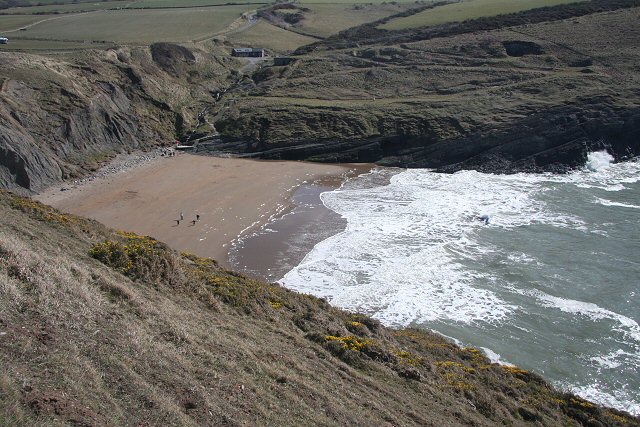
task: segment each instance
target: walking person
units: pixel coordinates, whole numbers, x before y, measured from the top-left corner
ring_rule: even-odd
[[[200,215],[198,214],[196,214],[196,220],[199,221],[200,219]]]
[[[183,212],[180,212],[180,220],[183,220],[184,218]]]

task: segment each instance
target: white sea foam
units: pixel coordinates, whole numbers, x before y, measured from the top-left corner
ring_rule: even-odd
[[[640,403],[634,402],[628,390],[621,389],[611,392],[605,392],[600,384],[596,382],[596,383],[584,386],[573,386],[567,383],[559,384],[559,387],[570,390],[574,393],[588,400],[594,401],[606,406],[614,407],[626,411],[635,416],[640,415]]]
[[[566,313],[574,314],[589,317],[592,321],[609,320],[616,322],[619,326],[613,328],[619,331],[634,341],[640,343],[640,325],[634,320],[628,317],[603,308],[593,303],[556,297],[537,290],[523,290],[521,293],[535,297],[539,302],[548,307],[556,308]]]
[[[550,224],[560,227],[576,227],[583,223],[581,219],[552,211],[534,196],[545,189],[539,185],[540,177],[528,175],[495,176],[469,171],[448,175],[419,170],[409,170],[394,174],[383,170],[379,174],[391,174],[389,185],[369,187],[364,179],[346,186],[341,189],[321,194],[325,205],[347,219],[346,231],[318,244],[299,265],[280,281],[288,287],[328,298],[332,303],[345,308],[366,311],[389,324],[402,325],[437,320],[471,323],[477,321],[495,322],[506,319],[516,307],[501,300],[494,292],[474,286],[474,282],[487,274],[472,271],[462,265],[459,260],[476,259],[492,251],[492,247],[478,243],[477,236],[486,225],[478,219],[482,212],[491,216],[489,227],[513,228],[538,223]],[[526,254],[522,254],[522,262],[530,262]],[[374,174],[369,178],[382,180]]]
[[[522,334],[533,337],[547,332],[534,329],[537,322],[514,323],[519,314],[543,312],[552,316],[576,318],[587,325],[591,322],[610,322],[615,338],[610,341],[621,346],[599,354],[595,351],[585,356],[594,369],[625,368],[639,366],[640,327],[634,319],[578,299],[567,299],[529,289],[530,283],[519,283],[516,269],[545,270],[545,254],[506,251],[486,238],[499,230],[520,236],[520,229],[542,229],[546,232],[575,237],[575,230],[582,230],[586,236],[605,233],[616,224],[594,223],[591,218],[581,218],[565,204],[562,209],[552,201],[565,202],[565,195],[583,197],[583,212],[590,213],[589,204],[594,201],[591,189],[611,192],[607,197],[614,204],[616,196],[626,194],[640,179],[640,161],[611,164],[611,159],[602,153],[590,156],[590,166],[569,175],[493,175],[467,171],[446,175],[423,170],[378,170],[344,184],[340,189],[322,194],[323,203],[347,220],[346,230],[316,245],[300,264],[280,280],[286,287],[324,297],[337,306],[366,312],[389,325],[401,326],[426,324],[433,328],[439,322],[449,325],[460,324],[485,326],[500,331],[508,326],[515,335]],[[638,394],[593,394],[590,388],[581,388],[579,394],[621,408],[637,408]],[[503,268],[514,283],[495,273],[494,268]],[[483,213],[491,217],[488,226],[478,219]],[[486,260],[494,260],[493,268],[484,268],[481,264]],[[607,337],[592,337],[598,345]],[[504,348],[497,351],[512,358]],[[569,283],[554,275],[554,281]],[[489,358],[497,356],[488,350]]]
[[[636,205],[619,202],[617,202],[605,199],[600,198],[596,198],[594,203],[600,204],[604,206],[621,207],[637,209],[640,209],[640,206]]]
[[[601,171],[610,167],[614,160],[614,157],[606,151],[602,151],[594,152],[588,154],[588,158],[586,164],[587,169],[594,172]]]
[[[480,347],[480,348],[486,356],[492,362],[490,363],[495,363],[506,366],[514,366],[513,364],[506,362],[502,360],[500,354],[499,354],[495,352],[490,349],[484,347]]]

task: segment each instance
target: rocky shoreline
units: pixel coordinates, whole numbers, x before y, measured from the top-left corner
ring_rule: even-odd
[[[302,160],[333,163],[366,162],[385,166],[435,169],[441,172],[451,173],[461,170],[473,169],[487,173],[517,173],[521,172],[540,173],[546,172],[565,173],[583,166],[590,151],[607,150],[618,161],[628,160],[640,154],[640,108],[626,109],[616,109],[600,102],[583,107],[557,107],[533,115],[502,129],[484,127],[457,138],[440,140],[430,135],[387,135],[359,138],[298,140],[274,144],[257,144],[245,139],[211,139],[195,146],[193,153],[218,155],[230,153],[246,157],[275,160]]]

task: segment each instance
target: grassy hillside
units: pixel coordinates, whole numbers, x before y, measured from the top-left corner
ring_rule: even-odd
[[[19,37],[54,40],[74,40],[105,41],[132,44],[148,44],[160,41],[183,42],[214,35],[228,26],[246,10],[246,6],[222,6],[215,8],[161,9],[143,10],[112,10],[89,13],[64,15],[60,17],[43,22],[20,33]],[[14,17],[0,17],[0,23],[4,20]]]
[[[0,213],[4,219],[0,226],[0,424],[5,425],[313,425],[527,425],[533,421],[545,425],[640,425],[639,421],[617,411],[605,409],[570,394],[558,393],[534,373],[490,363],[477,349],[459,347],[434,334],[416,330],[390,330],[368,317],[331,308],[323,300],[289,291],[277,285],[255,281],[219,268],[214,261],[187,254],[178,255],[158,241],[129,233],[109,230],[97,223],[61,213],[31,200],[0,192]]]
[[[228,142],[249,140],[252,144],[232,149],[258,152],[264,157],[340,161],[374,161],[382,159],[387,164],[415,167],[441,167],[474,158],[469,167],[480,167],[495,155],[504,156],[491,171],[506,171],[506,162],[518,162],[523,171],[564,163],[557,171],[580,165],[586,149],[605,142],[620,157],[637,154],[635,117],[639,114],[637,69],[640,35],[635,24],[640,18],[640,2],[632,0],[609,2],[598,0],[518,13],[412,30],[389,31],[376,28],[377,23],[363,25],[299,49],[298,61],[286,67],[263,68],[253,77],[257,84],[244,93],[236,93],[217,106],[217,128]]]
[[[573,3],[584,0],[530,0],[524,1],[502,0],[466,0],[459,2],[444,5],[405,17],[399,17],[381,25],[380,28],[391,30],[404,29],[436,25],[498,15],[519,12],[535,8],[552,6],[569,3]]]

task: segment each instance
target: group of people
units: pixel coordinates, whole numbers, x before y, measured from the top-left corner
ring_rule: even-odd
[[[185,220],[184,219],[184,215],[183,212],[180,212],[180,218],[173,221],[176,221],[176,226],[179,226],[181,221]],[[191,220],[191,225],[194,225],[197,224],[195,223],[200,221],[200,215],[198,214],[196,214],[194,219]]]
[[[174,149],[167,148],[163,148],[160,155],[164,157],[164,156],[169,157],[175,157],[176,155],[176,150]]]

